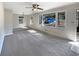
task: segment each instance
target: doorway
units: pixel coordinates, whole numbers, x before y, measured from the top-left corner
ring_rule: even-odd
[[[77,39],[79,42],[79,9],[76,10],[76,14],[77,26]]]

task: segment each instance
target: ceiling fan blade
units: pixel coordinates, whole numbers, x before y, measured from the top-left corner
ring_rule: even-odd
[[[24,7],[27,8],[34,8],[32,7]]]
[[[43,10],[42,8],[38,8],[36,9]]]
[[[37,7],[40,5],[36,4],[32,4],[32,7],[24,7],[27,8],[32,8],[32,11],[36,10],[40,9],[38,10],[42,10],[44,9]]]

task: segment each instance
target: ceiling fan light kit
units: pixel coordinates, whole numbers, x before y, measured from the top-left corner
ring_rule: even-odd
[[[39,11],[37,9],[33,9],[33,11]]]

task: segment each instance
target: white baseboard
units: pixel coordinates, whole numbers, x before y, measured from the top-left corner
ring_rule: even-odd
[[[1,53],[1,52],[4,40],[4,36],[11,35],[14,33],[9,33],[4,35],[0,38],[0,55]]]
[[[0,55],[1,53],[1,52],[4,40],[4,36],[3,35],[0,39]]]
[[[14,34],[12,33],[9,33],[5,34],[5,36]]]

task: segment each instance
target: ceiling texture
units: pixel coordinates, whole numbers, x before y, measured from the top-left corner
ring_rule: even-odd
[[[76,2],[4,2],[4,8],[12,10],[14,14],[20,14],[24,13],[26,15],[32,14],[34,11],[32,11],[32,8],[24,8],[27,7],[32,7],[32,4],[39,4],[41,6],[38,6],[44,9],[43,11],[39,11],[37,12],[42,12],[46,10],[54,8],[59,7],[66,5],[72,4]]]

